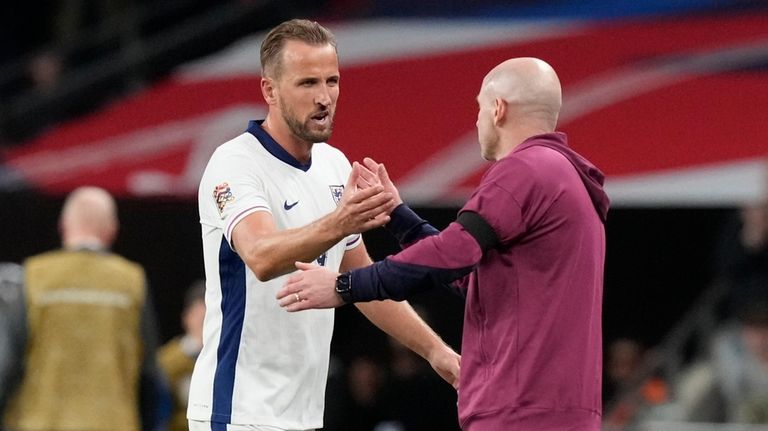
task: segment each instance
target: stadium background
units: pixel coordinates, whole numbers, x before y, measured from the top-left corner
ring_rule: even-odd
[[[453,19],[472,19],[488,25],[514,21],[578,23],[596,27],[627,24],[651,28],[679,20],[748,20],[750,40],[765,41],[768,34],[768,8],[760,1],[691,0],[671,2],[661,1],[518,1],[434,2],[329,0],[322,2],[294,1],[242,1],[220,2],[198,0],[183,2],[126,2],[150,17],[132,37],[146,41],[166,41],[167,31],[183,27],[191,34],[166,51],[147,50],[143,61],[128,60],[122,74],[112,70],[82,86],[76,73],[99,73],[100,59],[115,59],[125,51],[119,36],[94,46],[68,44],[66,68],[60,82],[73,85],[52,96],[53,102],[27,103],[38,96],[30,91],[24,64],[33,54],[49,46],[54,34],[52,24],[59,1],[4,4],[0,50],[3,62],[0,76],[3,164],[0,173],[1,260],[18,262],[33,254],[58,247],[57,219],[64,194],[79,182],[88,182],[88,171],[76,179],[48,182],[33,175],[25,176],[15,161],[37,149],[51,151],[59,141],[72,139],[72,129],[84,125],[99,127],[98,117],[158,90],[201,59],[224,51],[233,44],[292,16],[307,16],[339,26],[358,20],[408,18],[434,20],[449,28]],[[616,190],[618,204],[609,214],[604,313],[605,344],[626,336],[652,348],[664,340],[712,283],[718,268],[715,254],[725,241],[737,208],[760,194],[765,186],[757,176],[745,174],[736,178],[749,180],[718,191],[681,194],[677,200],[658,191],[657,181],[671,188],[686,177],[653,177],[646,188],[629,188]],[[182,295],[189,283],[203,275],[196,202],[188,193],[139,196],[115,184],[122,227],[114,250],[142,264],[147,270],[162,342],[178,334]],[[364,352],[385,355],[385,338],[349,307],[339,309],[332,351],[344,361]],[[600,160],[612,136],[604,131],[625,128],[636,135],[652,125],[623,124],[616,119],[634,112],[627,107],[616,112],[598,110],[572,127],[577,137],[597,137],[586,152]],[[413,300],[428,310],[435,327],[452,346],[460,348],[462,301],[443,292],[427,292]],[[680,116],[670,120],[661,133],[678,128],[691,132],[673,135],[684,153],[696,153],[699,136],[691,129],[740,120],[731,115],[713,118],[694,118],[685,114],[687,93],[680,93]],[[477,173],[471,170],[447,199],[417,201],[416,210],[441,228],[452,220],[463,195],[461,187],[476,183]],[[748,121],[749,152],[723,155],[729,162],[765,157],[768,147],[764,142],[768,126],[756,127],[763,120]],[[370,253],[377,259],[396,251],[396,244],[381,231],[364,234]],[[733,68],[750,70],[757,78],[752,85],[768,87],[768,57],[764,42],[756,60]],[[345,85],[339,114],[355,99],[365,99],[365,85],[351,90]],[[93,27],[99,19],[93,2],[83,3],[83,28]],[[756,91],[762,105],[749,107],[754,116],[763,118],[768,99],[765,91]],[[229,23],[223,29],[200,17],[219,13]],[[360,155],[349,139],[339,145],[352,159]],[[666,176],[674,166],[665,166],[663,154],[647,155],[662,164],[659,168]],[[391,106],[407,112],[412,99],[394,100]],[[665,38],[686,38],[685,32],[657,36],[659,45],[669,42]],[[726,131],[716,137],[733,146],[731,129],[722,124]],[[450,90],[453,82],[431,81],[439,91]],[[628,64],[637,56],[628,45],[624,55]],[[340,48],[342,76],[346,68],[344,45]],[[714,182],[725,183],[728,178],[715,171]],[[473,99],[462,112],[475,110]],[[706,93],[693,99],[706,104]],[[711,158],[704,165],[715,165],[719,159]],[[594,52],[594,62],[599,64],[600,52]],[[338,127],[351,120],[341,117]],[[474,115],[464,121],[472,127]],[[727,34],[714,35],[713,39],[727,38]],[[642,152],[625,157],[642,158]],[[666,58],[682,55],[672,51]],[[81,39],[95,33],[82,32]]]

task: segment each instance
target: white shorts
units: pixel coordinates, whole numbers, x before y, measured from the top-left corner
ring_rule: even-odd
[[[270,426],[256,425],[246,425],[224,424],[213,424],[208,421],[198,421],[189,419],[189,431],[314,431],[312,430],[286,430]]]

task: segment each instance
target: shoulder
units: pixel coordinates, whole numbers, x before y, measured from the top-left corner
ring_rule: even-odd
[[[32,268],[36,268],[42,266],[48,265],[57,260],[61,259],[65,254],[63,250],[53,250],[46,252],[32,256],[26,259],[23,264],[24,271],[28,271]]]
[[[252,134],[245,132],[222,144],[215,149],[211,157],[211,161],[215,161],[223,159],[238,159],[244,157],[248,157],[253,155],[255,149],[261,148],[259,142]]]
[[[231,182],[235,178],[258,176],[263,175],[261,169],[262,164],[258,159],[259,152],[262,147],[254,136],[249,133],[244,133],[216,148],[209,160],[202,176],[200,186],[205,185],[206,195],[212,192],[216,186],[227,180]]]
[[[141,281],[145,278],[144,270],[141,264],[135,262],[115,253],[109,252],[105,252],[103,253],[94,253],[94,256],[103,260],[103,264],[108,268],[116,273],[122,274],[122,276],[128,276],[133,277],[134,281]]]
[[[508,182],[519,183],[535,183],[543,185],[551,181],[557,182],[558,176],[565,171],[569,172],[573,170],[571,164],[563,155],[552,149],[542,146],[531,146],[512,153],[496,162],[487,172],[484,178],[490,181],[502,183]]]

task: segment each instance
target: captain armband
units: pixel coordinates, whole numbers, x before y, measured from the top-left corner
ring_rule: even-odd
[[[499,244],[499,240],[497,234],[487,221],[481,217],[478,213],[470,211],[464,211],[459,214],[457,221],[477,242],[483,252],[495,247]]]

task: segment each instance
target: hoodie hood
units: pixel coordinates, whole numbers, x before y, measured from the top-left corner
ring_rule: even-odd
[[[578,173],[587,191],[598,214],[603,223],[606,222],[610,201],[603,188],[605,176],[600,170],[589,161],[571,149],[567,143],[567,137],[564,133],[558,132],[554,132],[531,137],[526,140],[515,149],[518,150],[537,145],[547,147],[559,152],[569,160]]]

